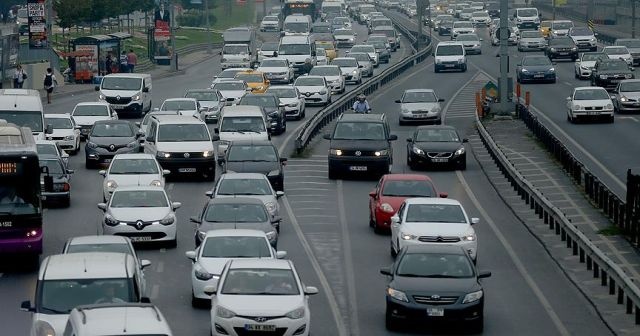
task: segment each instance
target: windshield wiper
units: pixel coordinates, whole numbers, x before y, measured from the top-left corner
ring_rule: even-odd
[[[403,273],[399,273],[401,274],[397,274],[397,276],[412,277],[434,278],[460,278],[457,276],[450,275],[436,274],[423,274]]]
[[[39,309],[44,310],[57,314],[67,314],[71,311],[69,310],[59,310],[51,308],[46,307],[42,307]]]

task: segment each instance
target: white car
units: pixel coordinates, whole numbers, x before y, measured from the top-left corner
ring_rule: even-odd
[[[161,106],[158,110],[163,111],[176,111],[183,115],[200,117],[201,108],[200,104],[197,99],[193,98],[169,98],[164,101]]]
[[[295,77],[294,72],[293,65],[285,58],[267,58],[262,61],[256,71],[264,73],[266,78],[270,81],[271,84],[279,83],[283,83],[287,84],[292,83]]]
[[[332,60],[330,64],[335,65],[339,67],[342,73],[345,83],[347,82],[358,85],[362,83],[362,73],[359,66],[358,62],[355,58],[351,57],[339,57]]]
[[[327,83],[331,89],[331,94],[337,94],[345,92],[346,86],[345,79],[339,66],[333,65],[327,65],[323,66],[314,66],[309,73],[309,75],[314,76],[320,76],[324,77]]]
[[[120,334],[127,335],[155,335],[172,336],[174,335],[171,330],[166,319],[157,307],[148,303],[128,303],[124,304],[104,304],[80,306],[75,307],[71,312],[64,331],[61,335],[86,336],[103,336]]]
[[[394,257],[405,245],[420,244],[440,244],[445,243],[459,245],[465,249],[475,262],[477,255],[477,238],[472,225],[479,223],[479,218],[469,218],[461,204],[457,200],[441,198],[409,198],[402,203],[397,212],[391,219],[391,253]]]
[[[89,133],[96,121],[118,119],[118,115],[108,102],[84,102],[82,103],[78,103],[74,108],[71,114],[76,124],[80,127],[81,135],[84,139]]]
[[[53,140],[64,150],[76,155],[80,149],[80,131],[70,114],[44,114],[45,121],[45,125],[51,125],[54,133],[46,135],[47,140]]]
[[[540,31],[534,30],[529,31],[525,31],[521,32],[521,35],[519,40],[517,46],[518,51],[533,50],[544,50],[547,44],[546,40]]]
[[[586,27],[574,27],[570,29],[568,34],[574,41],[576,45],[579,49],[588,49],[591,51],[597,51],[597,40],[594,32],[590,28]]]
[[[472,13],[471,17],[471,21],[474,25],[479,26],[483,25],[486,26],[490,26],[492,21],[492,19],[486,11],[477,11]]]
[[[36,147],[37,153],[41,156],[45,156],[49,155],[61,159],[67,169],[69,165],[69,154],[63,150],[61,146],[56,142],[52,140],[36,140]]]
[[[206,286],[205,293],[212,295],[211,306],[211,326],[212,336],[225,335],[244,335],[256,333],[269,333],[289,336],[296,335],[309,336],[311,318],[308,300],[308,296],[318,294],[318,289],[303,284],[291,260],[266,259],[268,260],[240,259],[242,260],[231,260],[226,266],[216,286]]]
[[[267,89],[266,93],[271,93],[277,96],[282,104],[284,104],[285,117],[289,118],[293,118],[299,120],[306,116],[306,104],[305,100],[300,93],[296,87],[292,85],[274,85],[276,86],[271,86]]]
[[[142,153],[133,153],[131,154],[118,154],[114,156],[107,170],[100,170],[98,173],[104,177],[103,184],[103,202],[109,200],[114,190],[119,187],[132,186],[150,186],[165,187],[165,175],[169,174],[170,170],[164,170],[153,155]]]
[[[213,84],[211,88],[219,91],[226,102],[225,104],[228,106],[234,105],[239,103],[241,99],[246,93],[252,91],[243,80],[234,80],[226,80]]]
[[[328,63],[328,58],[326,52],[326,50],[322,48],[318,48],[317,50],[316,48],[316,65],[327,65]]]
[[[225,69],[223,70],[217,75],[213,77],[211,88],[217,83],[222,82],[220,81],[234,80],[237,73],[242,72],[253,71],[253,69],[249,68],[228,68],[230,69]]]
[[[304,98],[307,104],[312,104],[327,105],[331,103],[331,90],[328,83],[323,76],[301,76],[296,79],[294,85]]]
[[[574,64],[574,74],[576,78],[581,79],[590,79],[592,71],[594,69],[596,61],[604,57],[608,57],[602,53],[598,52],[596,53],[582,53],[580,57]]]
[[[599,87],[593,87],[580,87],[574,88],[572,95],[566,98],[567,117],[568,121],[574,123],[578,121],[578,118],[598,118],[603,117],[610,123],[614,122],[614,107],[610,95],[605,88]]]
[[[602,51],[608,58],[613,59],[623,59],[630,67],[633,63],[633,58],[627,47],[623,46],[605,46]]]
[[[550,29],[550,35],[551,37],[566,36],[568,35],[570,29],[574,27],[574,25],[572,21],[568,20],[555,20],[557,21],[552,21]]]
[[[220,175],[214,189],[205,193],[209,198],[246,197],[258,199],[263,202],[272,219],[280,218],[280,208],[278,199],[284,195],[284,192],[274,190],[266,175],[258,173],[232,173],[228,171],[228,173]],[[279,223],[275,225],[279,234]]]
[[[336,42],[337,47],[341,46],[352,46],[356,43],[356,39],[357,33],[350,29],[337,29],[333,32],[334,39]]]
[[[272,31],[279,32],[280,30],[280,21],[278,17],[279,16],[264,16],[260,24],[260,31],[264,32],[268,31]]]
[[[473,23],[466,21],[457,21],[453,24],[451,36],[451,40],[455,40],[459,34],[474,34],[476,33],[476,29],[474,27]]]
[[[204,287],[209,286],[215,286],[215,282],[219,280],[225,265],[229,260],[249,258],[262,259],[281,259],[286,257],[286,251],[275,251],[264,232],[259,230],[237,229],[208,230],[199,247],[194,251],[187,251],[185,256],[193,262],[191,275],[192,287],[192,306],[198,307],[210,302],[210,296],[204,293]]]

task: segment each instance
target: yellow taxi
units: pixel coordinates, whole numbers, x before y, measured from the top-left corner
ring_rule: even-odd
[[[548,38],[550,34],[552,21],[541,21],[540,26],[540,31],[545,38]]]
[[[335,45],[332,41],[315,41],[316,49],[324,49],[326,53],[326,56],[329,62],[335,58],[337,57],[337,51]]]
[[[266,77],[264,73],[257,71],[241,71],[236,74],[234,78],[238,80],[243,80],[251,90],[251,92],[256,93],[263,93],[269,88],[270,82]]]

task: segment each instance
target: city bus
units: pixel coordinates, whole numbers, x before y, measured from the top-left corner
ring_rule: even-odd
[[[37,90],[25,89],[0,89],[0,119],[18,126],[19,127],[27,127],[32,130],[33,135],[36,140],[45,140],[45,134],[51,134],[53,130],[51,126],[47,125],[45,127],[43,107],[41,100],[40,94]]]
[[[283,14],[283,18],[294,14],[309,15],[314,22],[317,18],[318,12],[316,4],[313,0],[285,0],[282,10]]]

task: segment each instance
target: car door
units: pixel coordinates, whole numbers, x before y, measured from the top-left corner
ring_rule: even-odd
[[[150,127],[149,125],[149,130],[145,140],[144,152],[147,153],[151,154],[155,156],[157,152],[156,137],[157,139],[157,123],[152,120]]]

